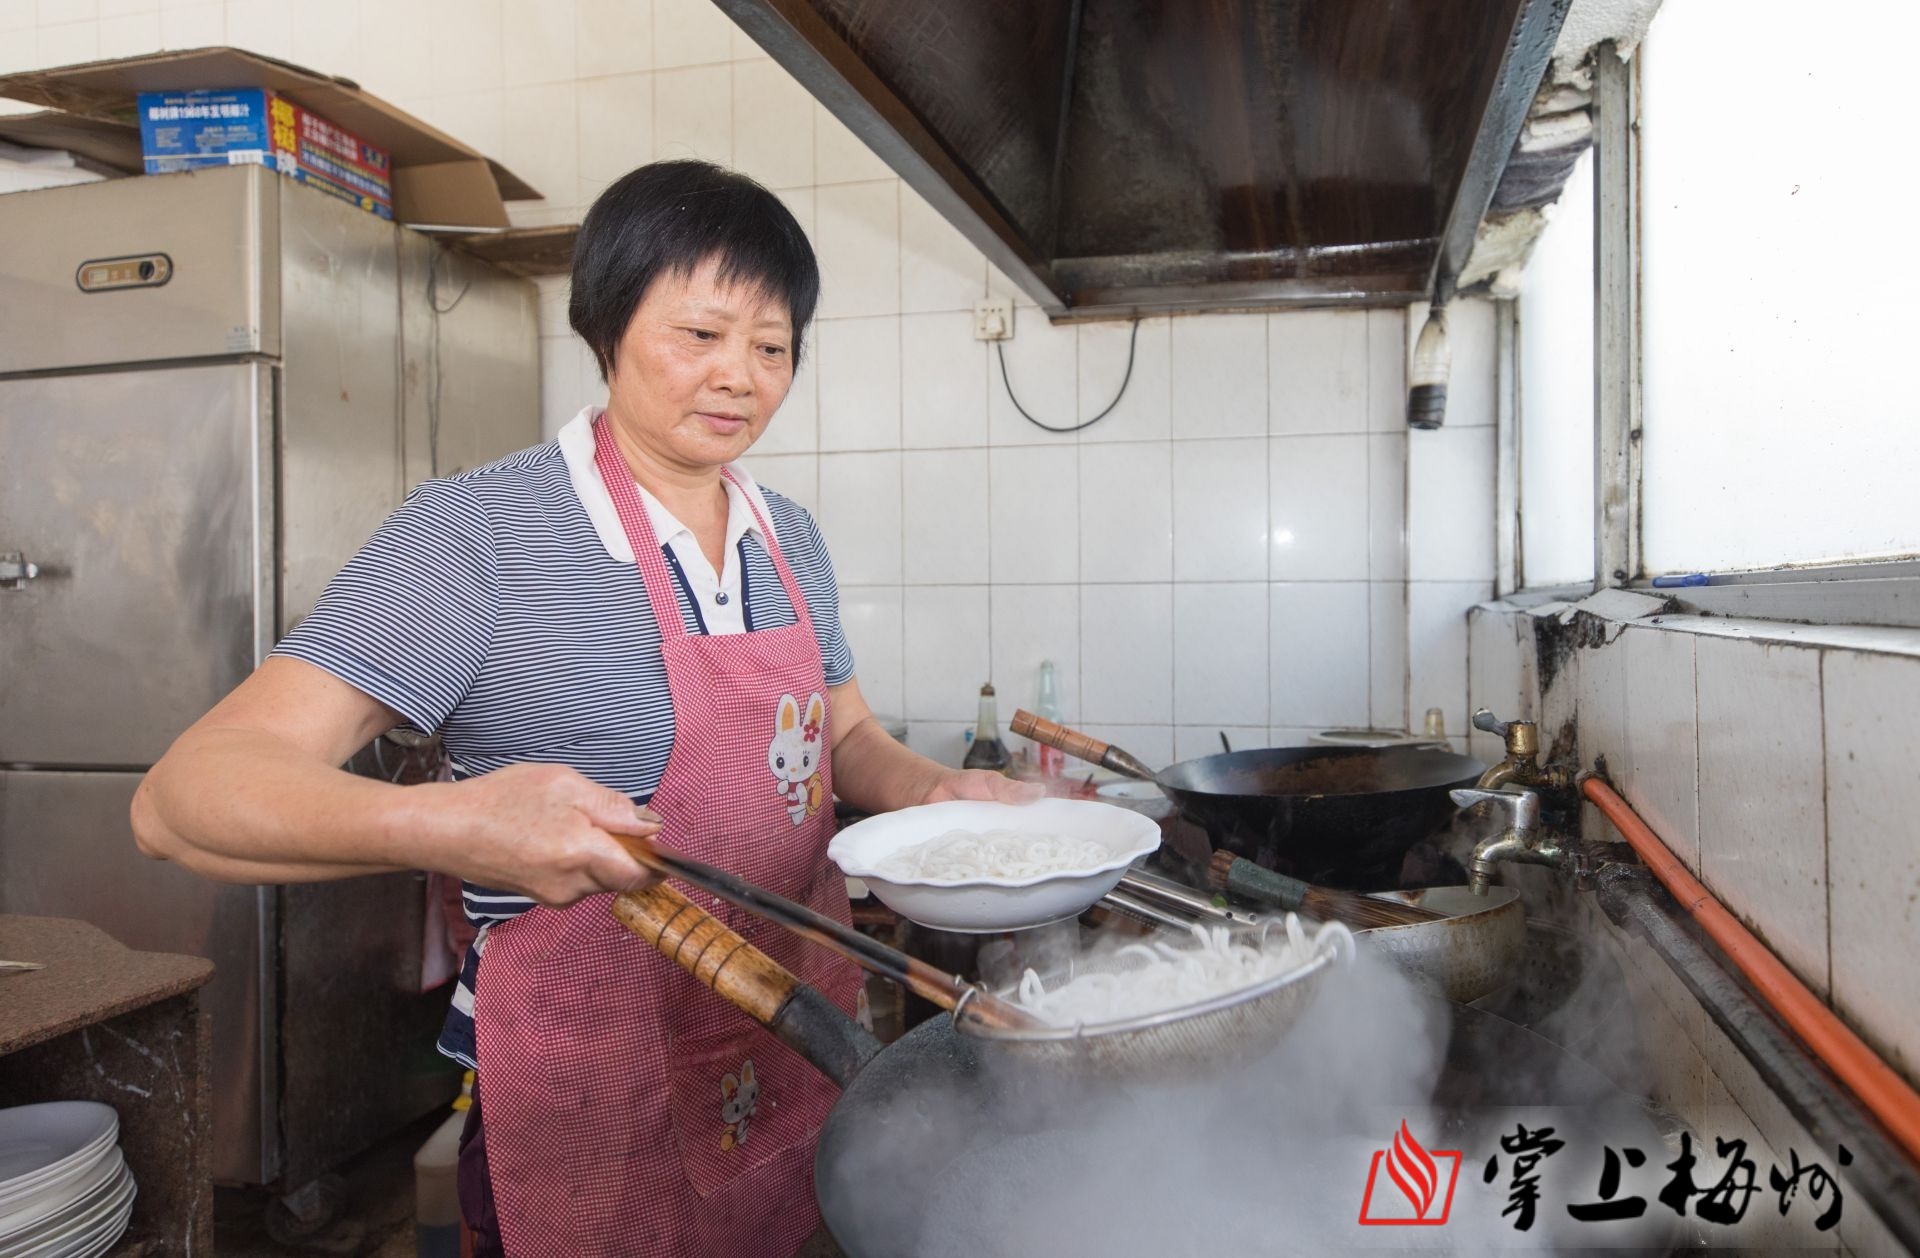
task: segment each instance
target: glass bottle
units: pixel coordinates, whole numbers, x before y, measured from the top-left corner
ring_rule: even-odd
[[[977,724],[974,736],[963,761],[963,768],[1004,772],[1011,766],[1011,757],[998,732],[997,712],[994,687],[989,683],[982,686],[980,693]]]
[[[1037,715],[1056,724],[1060,722],[1055,666],[1050,659],[1041,662],[1036,710]],[[1065,754],[1057,748],[1045,744],[1035,743],[1034,748],[1038,770],[1045,777],[1057,777],[1064,772]]]

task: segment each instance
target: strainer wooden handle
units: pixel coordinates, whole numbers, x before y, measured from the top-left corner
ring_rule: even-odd
[[[794,975],[672,887],[660,882],[643,890],[616,895],[611,909],[615,918],[706,987],[763,1024],[773,1023],[800,983]]]
[[[637,835],[614,836],[642,866],[695,886],[849,960],[869,972],[891,980],[943,1008],[956,1011],[966,999],[969,1016],[984,1026],[1026,1030],[1039,1025],[1036,1018],[1009,1002],[999,1000],[959,978],[890,947],[812,909],[768,891],[734,875]],[[716,920],[705,939],[710,945],[752,947]],[[774,995],[771,991],[740,994],[756,1001],[754,1008],[739,1002],[732,991],[708,982],[715,991],[758,1019],[757,1008]],[[666,949],[671,937],[663,927],[655,946],[701,981],[706,981],[695,967]],[[754,949],[754,954],[784,977],[788,990],[810,990]],[[672,906],[677,914],[710,916],[676,892],[680,903]],[[683,932],[698,929],[698,922],[687,918],[676,928]],[[656,913],[669,907],[667,901],[658,901],[656,910],[643,901],[640,908]],[[725,975],[722,965],[715,965],[713,974]],[[641,918],[651,928],[653,918]]]
[[[1157,776],[1151,768],[1123,749],[1023,709],[1017,709],[1010,723],[1010,729],[1015,734],[1057,749],[1079,760],[1105,767],[1122,774],[1152,782]]]

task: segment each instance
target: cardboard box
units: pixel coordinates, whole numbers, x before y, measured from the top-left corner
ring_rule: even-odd
[[[143,92],[137,95],[145,173],[152,174],[245,163],[264,165],[383,218],[393,218],[389,154],[272,91],[256,87],[223,91]]]
[[[504,201],[536,199],[541,195],[503,166],[344,79],[331,78],[296,65],[233,48],[205,48],[0,75],[0,95],[123,126],[137,122],[139,93],[185,93],[222,85],[247,87],[271,92],[388,154],[394,218],[419,228],[503,229],[509,226]]]

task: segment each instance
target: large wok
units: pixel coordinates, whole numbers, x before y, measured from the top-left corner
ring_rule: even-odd
[[[1267,868],[1278,869],[1314,884],[1361,889],[1396,882],[1400,862],[1409,848],[1438,829],[1456,810],[1448,792],[1474,784],[1486,766],[1473,758],[1423,747],[1318,747],[1245,750],[1192,759],[1156,772],[1124,750],[1021,710],[1010,723],[1013,732],[1056,747],[1070,755],[1158,785],[1188,820],[1205,829],[1216,844]]]
[[[701,983],[751,1016],[843,1089],[817,1144],[814,1184],[823,1217],[848,1258],[1089,1252],[1081,1228],[1121,1225],[1097,1247],[1112,1257],[1218,1254],[1223,1233],[1276,1243],[1240,1244],[1240,1252],[1327,1252],[1326,1239],[1306,1234],[1322,1223],[1339,1231],[1360,1197],[1368,1147],[1384,1147],[1402,1118],[1418,1123],[1435,1150],[1459,1147],[1458,1192],[1483,1194],[1469,1157],[1484,1157],[1520,1106],[1547,1107],[1596,1163],[1603,1143],[1658,1150],[1659,1135],[1643,1112],[1598,1075],[1548,1042],[1496,1017],[1417,996],[1385,967],[1372,967],[1374,1006],[1366,1009],[1367,981],[1328,985],[1266,1060],[1145,1087],[1043,1069],[983,1048],[943,1014],[885,1047],[825,999],[665,884],[615,897],[615,916]],[[1642,1239],[1586,1228],[1578,1240],[1624,1248]],[[1480,1200],[1478,1214],[1503,1230],[1497,1203]],[[1035,1238],[1036,1226],[1065,1231],[1059,1244]],[[1565,1216],[1543,1209],[1549,1237]],[[1593,1183],[1598,1170],[1581,1165],[1581,1179]]]

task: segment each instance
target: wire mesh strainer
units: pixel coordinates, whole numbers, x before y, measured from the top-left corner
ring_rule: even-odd
[[[1172,1009],[1107,1023],[1055,1028],[1015,1029],[985,1026],[968,1016],[965,995],[954,1011],[954,1026],[993,1054],[1026,1065],[1118,1078],[1179,1072],[1245,1061],[1267,1051],[1307,1008],[1320,981],[1335,969],[1351,963],[1354,953],[1353,937],[1345,928],[1330,924],[1316,936],[1312,958],[1300,966],[1251,986]],[[1089,973],[1126,971],[1127,962],[1110,954],[1073,959],[1049,982]],[[1011,1001],[1015,991],[1008,989],[996,994]]]

